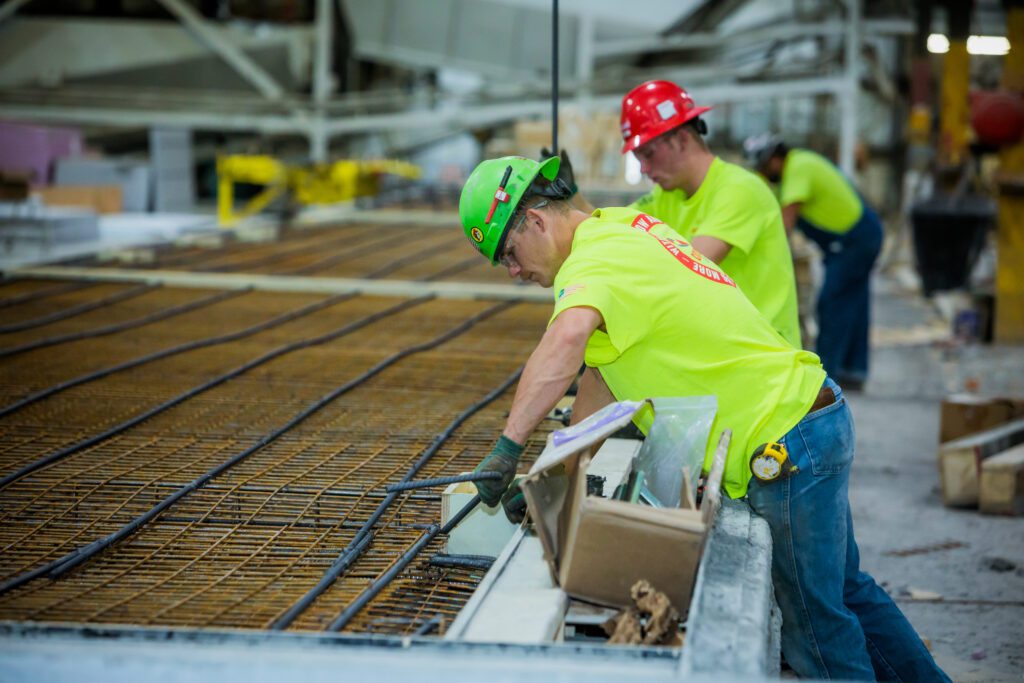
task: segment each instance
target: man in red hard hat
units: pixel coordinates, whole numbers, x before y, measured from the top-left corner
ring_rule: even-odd
[[[662,219],[691,241],[697,250],[719,264],[779,333],[797,349],[801,346],[795,280],[791,255],[777,202],[755,175],[712,154],[704,139],[708,129],[701,116],[712,108],[697,105],[684,89],[669,81],[655,80],[637,86],[623,98],[621,115],[622,153],[633,153],[641,165],[641,171],[656,184],[651,193],[635,201],[631,207]]]
[[[657,184],[650,193],[632,203],[629,207],[653,216],[668,224],[732,277],[743,292],[786,341],[797,348],[801,347],[795,280],[792,258],[777,201],[761,180],[741,166],[725,162],[710,151],[704,139],[708,129],[701,116],[712,108],[697,105],[682,87],[668,81],[656,80],[638,85],[623,98],[621,113],[622,153],[633,153],[640,163],[642,172]],[[567,175],[572,186],[571,173],[563,157],[561,177]]]

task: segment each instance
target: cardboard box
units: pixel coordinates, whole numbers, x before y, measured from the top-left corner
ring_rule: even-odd
[[[648,403],[624,401],[609,406],[569,429],[553,432],[544,451],[521,485],[553,579],[571,596],[620,608],[631,606],[630,587],[643,578],[667,595],[682,615],[686,615],[706,535],[712,521],[726,450],[721,448],[709,479],[704,510],[658,508],[586,495],[586,473],[596,448],[611,434],[629,422],[634,413]]]
[[[120,213],[122,209],[122,189],[115,185],[68,185],[44,187],[38,190],[41,200],[48,206],[88,208],[98,214]]]
[[[959,394],[946,397],[941,403],[940,426],[940,443],[944,443],[986,430],[1020,418],[1024,418],[1024,399],[1016,398],[984,397],[971,394]]]

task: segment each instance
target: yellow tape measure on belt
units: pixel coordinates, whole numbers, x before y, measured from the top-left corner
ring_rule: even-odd
[[[760,481],[765,483],[796,474],[799,470],[789,458],[787,449],[783,444],[776,442],[769,442],[759,446],[752,455],[750,461],[750,468],[753,475]]]

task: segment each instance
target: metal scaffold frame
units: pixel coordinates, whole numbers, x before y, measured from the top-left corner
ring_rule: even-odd
[[[148,104],[129,102],[121,92],[104,101],[101,88],[87,99],[73,87],[64,94],[51,90],[0,93],[0,116],[49,122],[144,127],[161,126],[300,135],[308,139],[311,162],[325,162],[331,140],[342,136],[415,130],[443,130],[454,132],[550,115],[553,102],[536,83],[516,83],[516,77],[504,78],[454,107],[402,110],[413,103],[402,93],[347,93],[339,96],[331,69],[336,14],[345,11],[343,0],[316,0],[312,52],[312,84],[309,96],[288,92],[248,55],[226,38],[218,24],[205,20],[181,0],[160,0],[164,7],[207,48],[227,64],[258,93],[257,100],[239,98],[236,108],[221,99],[203,104],[194,95],[180,106],[159,106],[160,93]],[[704,67],[648,75],[686,80],[688,90],[701,100],[722,104],[799,96],[828,95],[835,98],[839,109],[839,158],[842,169],[852,171],[859,83],[860,49],[864,36],[906,35],[913,32],[912,21],[893,18],[863,19],[860,0],[844,0],[844,17],[816,22],[775,22],[729,33],[706,31],[596,42],[594,18],[585,12],[572,18],[573,69],[560,80],[559,90],[586,110],[617,110],[622,93],[594,96],[595,79],[607,85],[608,75],[597,67],[602,60],[681,49],[705,49],[817,37],[839,37],[842,41],[842,68],[836,75],[780,78],[774,81],[750,81],[720,65],[713,80]],[[5,3],[1,22],[30,0]],[[629,78],[624,71],[617,78]]]

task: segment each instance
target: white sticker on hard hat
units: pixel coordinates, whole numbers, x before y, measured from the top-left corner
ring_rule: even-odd
[[[663,120],[667,120],[677,115],[677,110],[674,103],[669,100],[664,100],[655,107]]]

